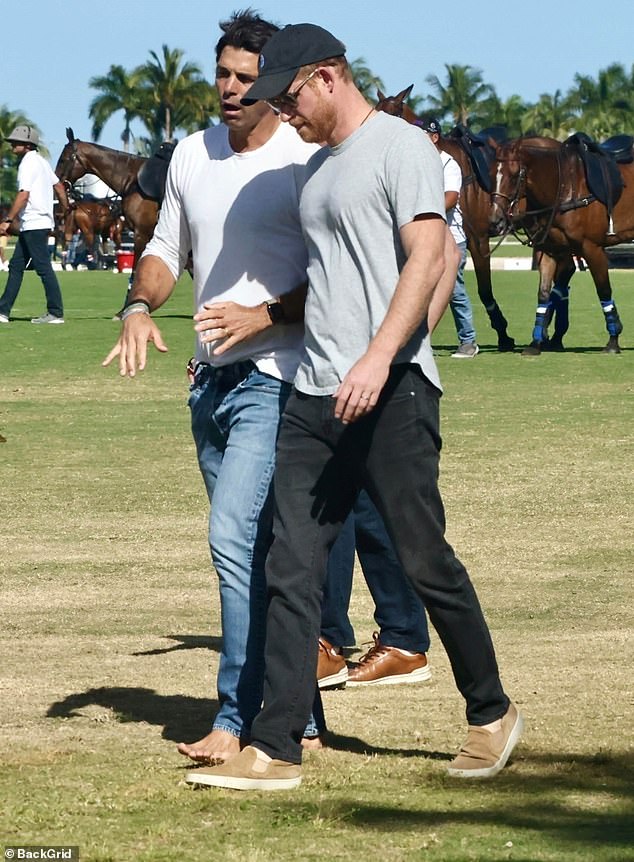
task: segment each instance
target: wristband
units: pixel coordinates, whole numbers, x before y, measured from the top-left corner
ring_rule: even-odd
[[[121,321],[123,321],[133,314],[140,313],[144,313],[150,316],[150,308],[149,304],[143,301],[135,301],[125,308],[121,314]]]
[[[272,324],[280,324],[285,322],[285,316],[283,307],[280,301],[278,299],[265,302],[267,312]]]

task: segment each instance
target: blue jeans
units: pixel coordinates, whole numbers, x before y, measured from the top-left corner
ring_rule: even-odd
[[[30,259],[33,267],[42,281],[46,296],[48,313],[56,317],[63,317],[63,304],[59,284],[51,263],[48,247],[48,229],[20,231],[9,266],[9,274],[3,295],[0,299],[0,314],[9,316],[22,284],[24,272]]]
[[[272,500],[271,485],[275,463],[275,449],[281,414],[291,389],[289,384],[260,372],[252,361],[245,361],[218,368],[203,364],[197,368],[189,399],[193,434],[200,468],[210,501],[209,540],[212,558],[219,580],[222,637],[223,641],[217,681],[219,706],[213,727],[243,738],[249,738],[252,721],[262,704],[266,610],[265,560],[272,540]],[[305,736],[317,736],[318,730],[310,721]]]
[[[458,689],[465,698],[468,724],[484,725],[504,716],[510,704],[501,684],[491,638],[470,578],[445,538],[445,514],[438,486],[439,448],[439,393],[424,377],[417,366],[394,365],[374,411],[348,426],[334,417],[334,398],[310,396],[294,391],[287,403],[279,434],[275,483],[274,541],[267,560],[268,604],[264,706],[252,725],[253,744],[271,756],[294,763],[301,762],[301,737],[313,700],[321,617],[322,592],[326,574],[327,557],[363,486],[381,514],[405,572],[425,606],[448,654]]]
[[[330,553],[322,606],[321,634],[331,643],[337,646],[344,646],[355,643],[353,630],[348,617],[348,609],[352,585],[352,574],[355,546],[364,577],[375,605],[374,617],[379,630],[381,644],[414,652],[427,653],[430,643],[428,627],[424,606],[406,576],[398,559],[380,514],[366,491],[362,490],[356,500],[351,514],[346,520]]]
[[[459,265],[454,288],[450,302],[450,307],[454,320],[460,344],[467,343],[476,343],[476,334],[473,321],[473,313],[471,303],[465,287],[464,274],[467,252],[467,246],[465,242],[457,244],[461,254],[461,260]]]

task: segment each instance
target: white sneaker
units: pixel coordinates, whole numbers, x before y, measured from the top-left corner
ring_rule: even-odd
[[[48,313],[39,317],[31,319],[31,323],[36,324],[64,324],[64,318],[55,316],[49,313]]]
[[[452,358],[465,358],[470,359],[475,357],[479,352],[479,346],[475,343],[462,343],[455,352],[451,354]]]
[[[3,314],[0,314],[0,323],[5,323],[7,324],[11,321],[9,321],[9,317]]]

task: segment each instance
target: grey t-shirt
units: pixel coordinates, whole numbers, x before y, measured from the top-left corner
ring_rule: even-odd
[[[384,319],[406,258],[398,231],[418,214],[433,213],[445,218],[442,162],[436,149],[423,130],[380,112],[336,147],[319,150],[309,161],[299,209],[309,256],[309,287],[305,312],[305,352],[294,384],[299,391],[313,395],[332,395],[349,369],[365,352]],[[396,356],[393,363],[417,363],[430,381],[441,390],[425,319],[407,344]]]

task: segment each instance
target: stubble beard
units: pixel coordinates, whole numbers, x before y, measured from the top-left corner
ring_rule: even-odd
[[[336,112],[334,106],[320,98],[319,102],[309,120],[305,121],[297,130],[302,140],[308,143],[322,143],[329,140],[336,126]]]

